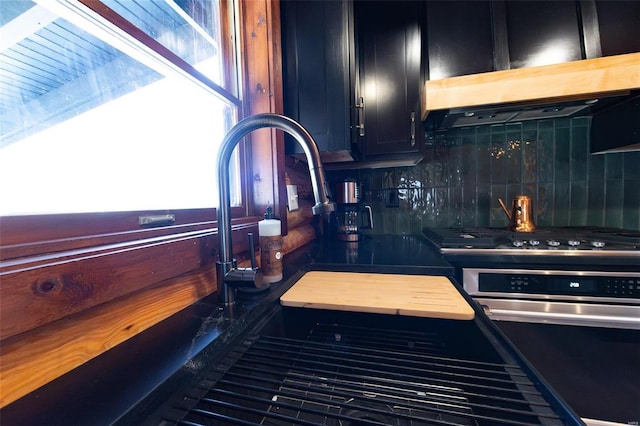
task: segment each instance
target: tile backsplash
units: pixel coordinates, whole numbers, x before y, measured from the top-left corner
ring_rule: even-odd
[[[640,230],[640,152],[613,153],[594,155],[589,154],[590,117],[580,117],[453,129],[437,134],[424,159],[418,166],[383,169],[347,170],[328,172],[329,182],[337,182],[346,178],[356,178],[362,187],[362,200],[374,210],[374,233],[385,234],[419,233],[423,227],[502,227],[509,223],[497,200],[501,197],[508,205],[518,193],[533,197],[534,221],[538,226],[602,226]],[[398,191],[399,207],[385,207],[385,200],[390,191]]]

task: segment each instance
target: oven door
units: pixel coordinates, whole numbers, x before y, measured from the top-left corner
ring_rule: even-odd
[[[546,270],[525,269],[463,268],[463,287],[484,309],[489,317],[496,320],[629,329],[640,329],[640,273],[619,272]]]
[[[638,364],[640,357],[640,307],[638,297],[640,273],[590,272],[539,270],[463,268],[463,287],[483,308],[499,328],[534,367],[588,425],[629,424],[640,424],[640,370]],[[607,295],[606,280],[620,285]],[[625,294],[621,294],[623,282]]]

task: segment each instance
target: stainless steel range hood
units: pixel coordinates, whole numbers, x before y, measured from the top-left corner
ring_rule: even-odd
[[[457,127],[504,123],[538,119],[590,115],[637,95],[640,88],[640,52],[622,55],[583,60],[551,65],[508,70],[426,81],[422,95],[422,117],[428,129],[440,130]]]

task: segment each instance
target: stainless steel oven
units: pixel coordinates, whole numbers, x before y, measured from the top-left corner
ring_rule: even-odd
[[[468,229],[424,229],[425,236],[455,268],[456,277],[466,290],[502,331],[552,386],[588,424],[600,424],[604,421],[616,424],[640,424],[640,275],[640,231],[603,228],[548,228],[529,233],[517,233],[502,229]]]
[[[498,268],[462,268],[463,288],[482,306],[489,317],[497,320],[602,327],[640,329],[640,273],[626,272],[571,270]]]

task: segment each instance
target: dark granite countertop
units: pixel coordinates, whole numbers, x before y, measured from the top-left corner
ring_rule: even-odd
[[[123,424],[135,424],[197,374],[208,358],[243,335],[249,325],[265,314],[266,310],[308,269],[325,270],[436,275],[453,275],[453,269],[421,236],[407,235],[366,236],[363,241],[354,244],[328,240],[311,243],[287,255],[284,260],[284,280],[271,285],[269,290],[261,293],[240,295],[236,308],[223,312],[218,308],[215,294],[201,300],[142,333],[2,409],[0,415],[3,424],[45,424],[49,425],[90,424],[94,425],[109,424],[119,421]],[[137,408],[122,418],[133,407]]]

